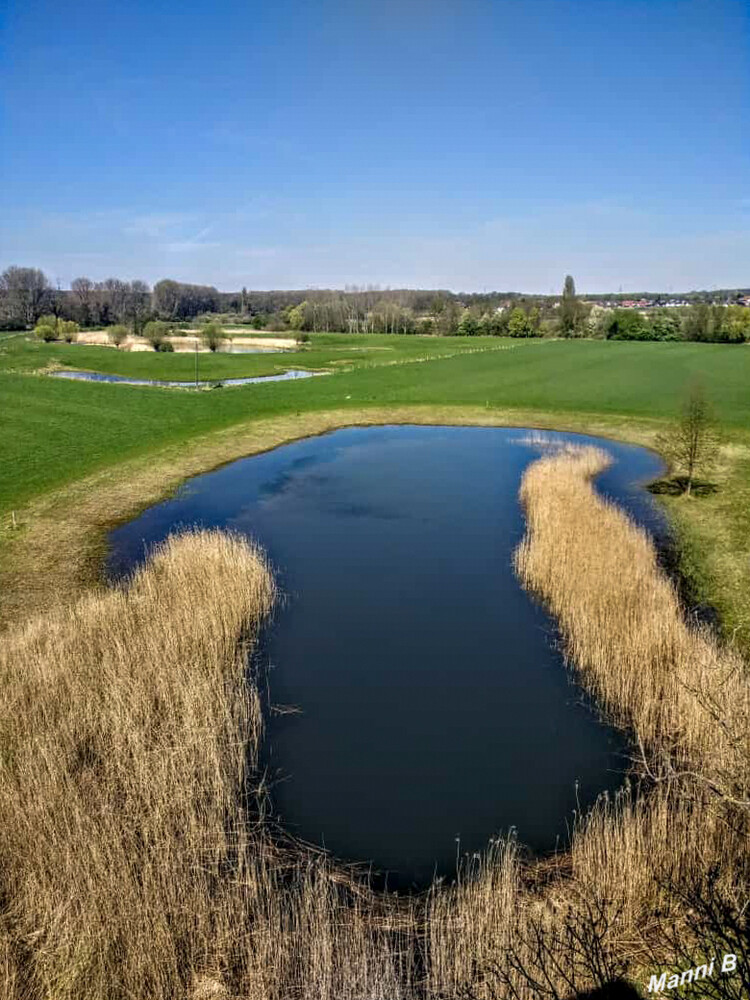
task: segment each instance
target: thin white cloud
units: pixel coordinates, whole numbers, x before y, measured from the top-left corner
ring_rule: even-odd
[[[199,216],[194,213],[149,213],[133,217],[122,226],[123,233],[130,235],[140,235],[155,239],[162,238],[168,231],[194,224],[199,220]]]
[[[170,253],[176,253],[193,252],[208,249],[215,249],[221,247],[223,244],[219,242],[214,242],[195,240],[184,240],[180,241],[175,241],[160,245],[160,249]]]

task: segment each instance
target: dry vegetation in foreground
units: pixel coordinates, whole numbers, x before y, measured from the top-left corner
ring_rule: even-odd
[[[711,636],[684,623],[673,588],[660,571],[651,542],[624,514],[598,497],[589,482],[607,458],[592,448],[547,456],[528,469],[521,489],[529,529],[517,555],[519,575],[556,613],[571,658],[607,713],[635,733],[643,753],[634,768],[649,786],[647,794],[628,790],[578,819],[570,853],[531,865],[512,840],[498,840],[465,867],[456,886],[434,886],[425,898],[398,900],[373,893],[364,880],[321,856],[275,839],[264,827],[262,794],[252,781],[262,723],[257,688],[248,681],[247,652],[273,600],[273,584],[262,556],[239,538],[206,531],[169,540],[127,586],[93,596],[5,635],[0,668],[4,697],[0,710],[0,993],[3,1000],[96,1000],[245,998],[249,1000],[527,1000],[568,998],[627,976],[639,982],[674,955],[674,930],[696,950],[727,945],[711,918],[711,899],[718,901],[740,930],[748,883],[748,692],[740,660]],[[701,996],[743,996],[703,989]],[[679,888],[692,891],[688,908]]]
[[[397,997],[410,975],[401,965],[400,925],[321,856],[283,848],[263,829],[261,796],[248,795],[262,726],[257,687],[248,681],[247,651],[275,596],[272,580],[262,555],[237,536],[201,531],[168,540],[126,587],[82,599],[74,608],[37,620],[5,638],[0,664],[4,695],[0,715],[0,995],[5,1000],[48,998],[72,1000],[251,997],[260,998]]]

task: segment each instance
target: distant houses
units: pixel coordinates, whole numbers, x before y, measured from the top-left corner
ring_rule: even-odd
[[[687,299],[657,298],[640,298],[638,299],[610,300],[598,300],[586,299],[590,304],[609,309],[622,309],[645,310],[656,308],[684,308],[696,304]],[[708,304],[725,305],[735,304],[750,308],[750,295],[738,297],[732,300],[715,301]]]

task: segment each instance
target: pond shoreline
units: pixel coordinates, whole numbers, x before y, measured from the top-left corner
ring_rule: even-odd
[[[418,896],[395,898],[374,892],[357,871],[299,845],[297,863],[291,855],[270,861],[283,873],[274,884],[280,906],[309,900],[301,873],[315,871],[325,886],[339,886],[334,895],[328,887],[325,906],[309,936],[294,940],[293,951],[314,962],[316,938],[330,927],[349,927],[354,919],[367,944],[356,954],[369,956],[367,967],[386,967],[395,961],[400,974],[398,996],[406,1000],[452,996],[476,983],[476,975],[497,958],[504,939],[510,947],[520,947],[510,929],[532,934],[540,903],[554,901],[556,923],[567,913],[572,920],[585,919],[587,906],[604,905],[615,929],[617,955],[624,949],[625,968],[638,983],[642,978],[642,966],[632,958],[632,941],[642,928],[642,910],[652,905],[654,867],[661,873],[673,861],[689,874],[697,856],[732,864],[733,855],[720,814],[705,795],[696,814],[695,804],[682,798],[679,785],[666,790],[657,783],[642,796],[625,792],[612,803],[601,802],[588,817],[578,817],[572,849],[539,862],[524,858],[513,838],[492,844],[480,858],[467,859],[459,881],[451,886],[436,886]],[[276,1000],[290,994],[298,973],[296,960],[287,968],[284,949],[273,948],[265,958],[281,991],[266,994]],[[358,976],[348,938],[334,936],[329,938],[337,974]],[[578,500],[562,510],[579,513],[590,528],[596,524]],[[553,949],[564,945],[548,927]],[[532,473],[548,459],[541,458],[528,468]],[[557,541],[561,533],[555,528],[551,536]],[[303,982],[313,971],[304,969]],[[590,497],[598,496],[588,483]],[[607,581],[617,577],[608,571]],[[572,537],[583,538],[579,530]]]
[[[641,844],[647,855],[651,838],[668,828],[673,838],[678,828],[685,838],[679,849],[693,850],[698,844],[694,812],[683,813],[658,784],[646,796],[619,798],[616,803],[603,803],[580,828],[571,851],[529,865],[512,844],[495,845],[478,861],[469,861],[460,882],[450,889],[435,889],[419,897],[391,901],[367,889],[351,870],[326,874],[332,885],[348,886],[331,906],[357,907],[382,966],[393,961],[392,947],[414,949],[404,956],[409,981],[427,971],[430,980],[399,988],[399,996],[410,1000],[448,994],[458,984],[470,983],[476,966],[495,957],[499,929],[517,919],[517,891],[529,900],[554,899],[570,907],[587,887],[609,893],[615,885],[628,884],[626,918],[635,918],[641,885],[632,881],[619,859],[629,843]],[[172,449],[104,471],[33,502],[19,512],[19,528],[3,551],[3,565],[5,610],[21,620],[46,607],[66,605],[102,583],[106,531],[171,493],[187,477],[297,439],[341,427],[399,423],[531,427],[589,433],[649,445],[660,422],[605,421],[517,411],[493,412],[448,408],[405,408],[398,411],[359,411],[356,419],[347,411],[309,415],[297,420],[270,421],[239,434],[237,428],[211,435],[193,445],[189,456]],[[703,823],[712,823],[715,815],[708,801],[699,813]],[[381,927],[391,928],[396,937],[377,937]],[[636,963],[637,982],[648,979]],[[629,825],[639,832],[635,842],[628,836]],[[715,828],[706,829],[712,843],[717,843]],[[596,881],[585,875],[596,871]],[[348,919],[343,909],[337,919]]]
[[[228,427],[191,440],[188,445],[174,445],[116,463],[35,498],[15,510],[16,530],[9,521],[0,528],[0,629],[46,607],[76,599],[84,590],[104,584],[107,533],[152,505],[169,497],[189,477],[220,468],[237,459],[263,453],[293,442],[343,428],[407,424],[434,426],[504,426],[589,434],[651,448],[663,423],[657,420],[606,419],[585,415],[449,406],[406,406],[400,407],[327,410],[261,420]]]

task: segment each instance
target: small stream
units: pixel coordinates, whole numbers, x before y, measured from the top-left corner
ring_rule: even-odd
[[[215,380],[182,381],[149,379],[92,372],[72,370],[59,370],[50,373],[50,377],[97,382],[124,384],[138,386],[152,386],[184,389],[240,385],[283,381],[313,377],[329,374],[328,372],[316,372],[300,370],[291,370],[280,374],[263,376],[213,379]]]

